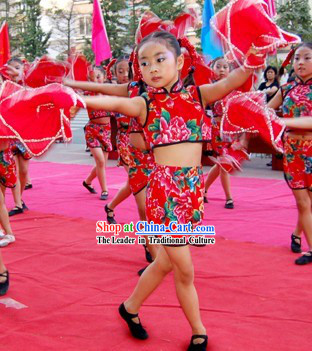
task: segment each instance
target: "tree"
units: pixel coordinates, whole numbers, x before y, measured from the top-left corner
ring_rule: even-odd
[[[312,20],[310,15],[311,11],[308,0],[288,0],[284,5],[280,5],[277,10],[278,18],[277,22],[279,26],[285,30],[296,34],[300,36],[303,41],[308,41],[312,39],[312,27],[311,22]]]
[[[20,37],[20,41],[21,51],[27,59],[31,61],[47,53],[48,44],[51,34],[51,30],[49,33],[45,33],[42,29],[40,24],[41,20],[41,13],[40,0],[21,0],[22,9],[23,15],[22,30],[22,34]]]
[[[185,1],[169,0],[160,0],[156,1],[152,0],[146,0],[148,1],[144,1],[144,2],[149,9],[159,17],[163,20],[172,20],[176,18],[185,8]]]
[[[22,27],[21,24],[22,23],[21,19],[23,16],[21,10],[21,0],[1,0],[0,3],[2,16],[0,18],[0,22],[6,21],[9,26],[10,46],[12,55],[18,55],[20,47],[19,48],[20,39],[19,35],[21,32]]]
[[[117,57],[123,53],[126,45],[127,47],[127,31],[128,29],[126,17],[127,7],[127,0],[115,0],[111,1],[106,0],[102,0],[101,4],[107,33],[111,47],[113,55],[113,57]]]
[[[227,0],[217,0],[214,5],[215,11],[216,12],[217,12],[222,8],[227,5],[229,1]]]
[[[72,0],[68,5],[66,9],[59,9],[57,6],[47,10],[50,19],[51,25],[53,32],[53,47],[62,55],[66,54],[69,57],[72,45],[73,37],[75,33],[75,20],[74,5],[74,1]]]

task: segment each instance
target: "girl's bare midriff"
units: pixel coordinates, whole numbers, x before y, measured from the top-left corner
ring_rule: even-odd
[[[187,142],[183,143],[165,146],[155,147],[153,150],[155,161],[157,164],[170,166],[185,167],[192,167],[201,165],[202,148],[202,143],[198,142],[194,143]]]
[[[146,142],[144,138],[143,133],[130,133],[129,136],[129,140],[130,144],[131,144],[135,147],[142,150],[149,150],[148,144]]]

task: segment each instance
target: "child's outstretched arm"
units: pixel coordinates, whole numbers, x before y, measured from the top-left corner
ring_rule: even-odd
[[[74,89],[79,89],[87,91],[96,92],[101,93],[107,95],[113,95],[117,96],[128,97],[128,84],[118,84],[100,83],[81,81],[77,81],[68,79],[64,79],[63,82],[64,85],[70,87]]]
[[[227,78],[221,80],[215,83],[202,85],[198,88],[200,88],[201,96],[202,96],[203,106],[206,106],[216,101],[221,99],[227,95],[232,91],[238,88],[243,85],[253,71],[249,69],[245,69],[240,67],[232,71]]]
[[[145,100],[141,97],[128,98],[112,96],[84,96],[82,98],[88,107],[98,110],[102,110],[116,112],[132,117],[138,117],[140,122],[144,124],[145,122],[147,112]]]
[[[285,124],[288,127],[298,129],[308,129],[312,130],[312,115],[311,117],[297,118],[281,118],[281,119]]]
[[[281,106],[283,102],[282,97],[282,93],[280,88],[279,90],[273,98],[269,101],[268,105],[269,107],[274,109],[275,110],[276,110]]]

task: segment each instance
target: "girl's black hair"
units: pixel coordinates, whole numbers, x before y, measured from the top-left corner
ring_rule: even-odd
[[[101,66],[93,65],[93,69],[97,69],[98,70],[102,73],[103,73],[104,77],[106,77],[106,71],[103,66]]]
[[[144,44],[150,41],[155,41],[165,45],[166,47],[174,53],[176,58],[180,56],[182,53],[180,44],[176,37],[172,34],[166,31],[156,31],[143,38],[141,42],[137,45],[136,51],[137,53]],[[187,77],[184,80],[184,86],[193,85],[195,85],[195,83],[193,75],[195,69],[196,68],[192,66],[189,72]]]
[[[312,42],[304,42],[300,44],[299,44],[297,48],[295,49],[297,50],[302,47],[306,47],[312,50]]]
[[[275,74],[275,79],[273,80],[277,81],[277,68],[274,66],[269,66],[271,65],[267,66],[264,72],[264,77],[265,81],[268,81],[267,77],[267,73],[269,70],[273,70]]]
[[[24,65],[24,62],[19,58],[15,56],[11,58],[7,61],[7,64],[12,64],[10,63],[16,62],[22,65]]]
[[[128,61],[129,59],[129,55],[122,55],[118,57],[115,63],[114,68],[115,74],[116,72],[117,66],[120,62],[124,61]]]

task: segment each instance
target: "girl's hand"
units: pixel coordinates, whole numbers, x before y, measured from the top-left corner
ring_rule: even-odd
[[[243,64],[245,68],[254,69],[252,70],[258,69],[264,67],[265,64],[266,54],[260,52],[260,51],[253,47],[251,47],[248,51],[246,55],[246,59],[244,60],[244,64]]]

